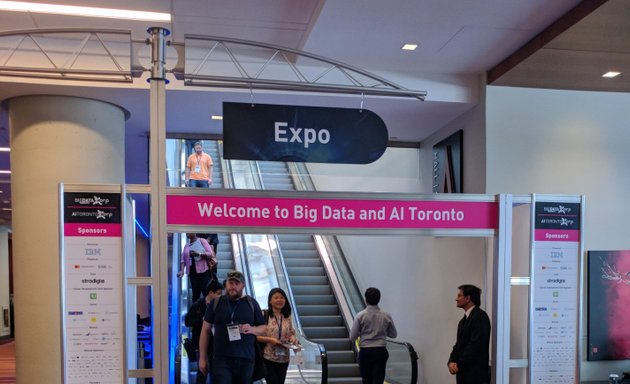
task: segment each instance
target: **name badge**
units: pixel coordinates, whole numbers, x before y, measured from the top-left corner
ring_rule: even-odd
[[[197,165],[194,170],[195,173],[200,173],[200,167],[201,166]]]
[[[227,327],[229,341],[236,341],[241,340],[239,324],[228,324]]]

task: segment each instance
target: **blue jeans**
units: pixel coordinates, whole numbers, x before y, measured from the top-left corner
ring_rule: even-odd
[[[193,187],[193,188],[197,187],[202,188],[207,188],[209,187],[209,183],[208,180],[196,180],[190,179],[188,182],[188,187]]]
[[[212,373],[212,380],[213,384],[250,384],[252,380],[254,365],[254,361],[248,359],[235,357],[215,356],[212,361],[213,366]]]

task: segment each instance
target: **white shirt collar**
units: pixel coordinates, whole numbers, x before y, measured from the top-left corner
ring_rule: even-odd
[[[465,311],[465,315],[467,319],[468,318],[470,314],[475,307],[475,305],[473,305],[473,306],[469,308],[469,309]]]

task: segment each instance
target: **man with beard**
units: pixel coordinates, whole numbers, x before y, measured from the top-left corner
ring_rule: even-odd
[[[258,302],[250,296],[243,296],[245,281],[243,274],[238,271],[232,271],[227,274],[227,279],[225,283],[225,295],[219,297],[210,302],[206,310],[200,338],[200,351],[199,368],[205,375],[208,371],[207,348],[210,333],[214,326],[214,353],[212,363],[213,371],[212,378],[213,384],[251,384],[254,369],[256,336],[266,335],[266,323]]]

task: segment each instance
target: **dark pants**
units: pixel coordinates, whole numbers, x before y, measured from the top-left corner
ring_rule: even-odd
[[[213,367],[212,372],[212,380],[213,384],[250,384],[252,380],[254,365],[254,361],[245,358],[227,357],[216,357],[216,355],[212,361]]]
[[[209,183],[208,180],[196,180],[190,179],[188,182],[188,187],[194,187],[207,188],[209,187]]]
[[[208,366],[208,374],[204,375],[199,369],[197,372],[195,384],[208,384],[208,378],[212,376],[213,368],[212,364],[213,358],[213,338],[210,338],[210,344],[208,347],[207,356],[210,362]],[[210,380],[210,383],[213,384],[212,380]],[[199,356],[199,354],[196,355]],[[196,360],[199,361],[199,359]],[[198,338],[197,341],[198,343]]]
[[[210,282],[211,278],[211,271],[208,270],[202,273],[190,273],[189,275],[192,291],[192,297],[191,301],[195,301],[201,297],[203,288]]]
[[[207,384],[207,376],[203,374],[199,369],[197,372],[195,384]]]
[[[366,347],[360,349],[359,354],[359,362],[361,375],[363,384],[383,384],[385,377],[386,365],[389,355],[385,347],[364,348]]]
[[[267,384],[284,384],[286,377],[288,367],[290,363],[280,363],[271,361],[264,359],[265,364],[267,372],[265,379]]]

